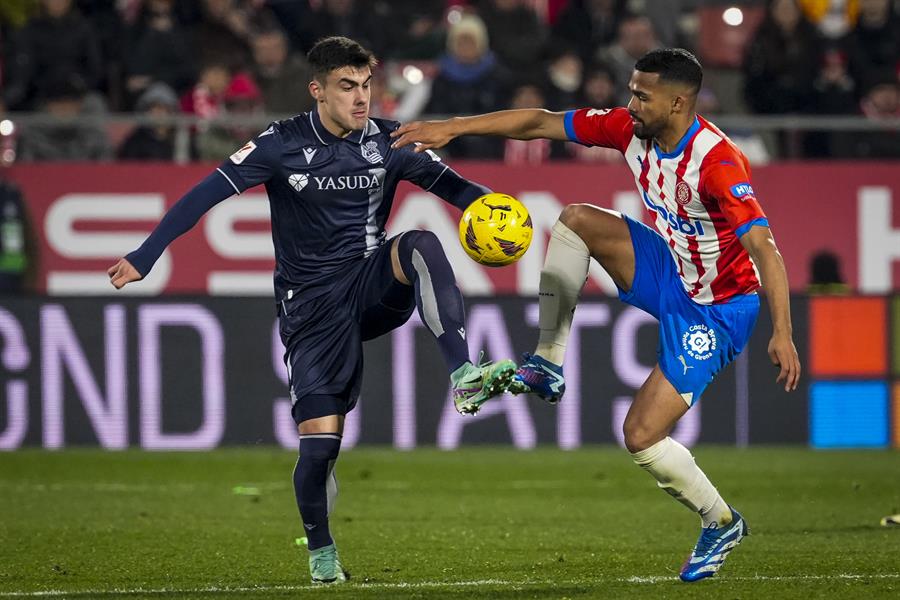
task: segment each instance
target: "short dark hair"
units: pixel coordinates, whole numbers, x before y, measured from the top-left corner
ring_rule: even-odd
[[[366,67],[373,68],[378,64],[374,54],[355,41],[343,36],[333,36],[321,39],[312,47],[307,56],[308,61],[312,69],[313,77],[321,81],[332,71],[348,66],[354,68],[361,69]]]
[[[638,60],[635,65],[635,70],[650,73],[659,73],[660,80],[688,84],[693,88],[694,93],[699,92],[702,83],[703,73],[701,64],[691,52],[680,48],[663,48],[650,51]]]

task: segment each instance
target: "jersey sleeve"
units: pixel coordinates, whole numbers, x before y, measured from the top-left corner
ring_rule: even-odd
[[[582,108],[565,113],[564,121],[566,134],[569,140],[588,146],[596,146],[614,148],[624,153],[633,135],[633,124],[627,108],[601,109]]]
[[[701,188],[706,196],[717,202],[723,214],[736,235],[741,238],[754,225],[768,226],[768,220],[756,196],[751,184],[749,164],[744,156],[725,142],[721,142],[705,158],[701,168]]]
[[[246,190],[269,180],[276,173],[280,163],[282,146],[280,133],[278,125],[273,123],[268,129],[249,141],[241,148],[237,150],[218,167],[217,171],[227,179],[238,195]]]
[[[490,189],[482,185],[468,180],[462,177],[447,165],[442,162],[439,156],[430,150],[421,153],[417,153],[407,148],[403,148],[398,151],[402,174],[401,178],[410,181],[426,191],[435,194],[461,210],[465,210],[472,201],[485,194],[490,193]]]
[[[407,180],[428,191],[449,167],[441,159],[437,154],[429,150],[419,153],[414,152],[410,146],[396,150],[398,162],[401,172],[401,179]]]

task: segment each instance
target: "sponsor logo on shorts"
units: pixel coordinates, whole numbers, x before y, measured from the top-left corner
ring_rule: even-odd
[[[702,324],[690,326],[684,333],[682,337],[682,346],[688,356],[696,360],[706,360],[711,358],[717,347],[717,338],[714,330]],[[686,374],[687,368],[684,369]]]

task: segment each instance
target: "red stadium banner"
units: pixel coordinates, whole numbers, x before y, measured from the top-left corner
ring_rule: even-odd
[[[19,184],[25,196],[40,247],[38,289],[51,295],[95,295],[111,293],[105,271],[114,259],[136,247],[170,206],[195,183],[211,171],[212,165],[35,164],[13,166],[1,175]],[[864,293],[881,293],[900,288],[900,169],[895,163],[793,163],[758,167],[752,180],[788,266],[791,288],[801,292],[808,282],[810,258],[821,250],[831,250],[841,259],[843,276],[852,288]],[[413,228],[433,229],[444,242],[463,291],[468,295],[535,294],[549,229],[565,204],[583,202],[614,208],[650,223],[629,172],[621,165],[564,164],[517,168],[491,163],[454,163],[454,167],[467,177],[521,199],[530,209],[536,230],[533,246],[518,264],[502,269],[485,268],[467,259],[457,241],[457,210],[431,195],[407,184],[398,189],[388,229],[392,233]],[[174,294],[271,295],[273,254],[264,189],[259,187],[218,205],[191,231],[171,245],[144,284],[125,288],[128,293],[143,295]],[[592,266],[589,287],[613,293],[613,285],[596,264]]]

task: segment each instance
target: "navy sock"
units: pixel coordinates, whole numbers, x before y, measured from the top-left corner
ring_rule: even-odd
[[[435,337],[450,374],[470,359],[465,338],[465,317],[463,300],[450,264],[436,235],[429,231],[411,231],[403,234],[399,243],[399,256],[402,269],[408,280],[414,284],[416,304],[422,321]]]
[[[293,477],[296,499],[308,541],[308,549],[313,550],[333,543],[328,524],[329,503],[327,482],[332,476],[334,464],[338,456],[342,437],[334,432],[330,434],[310,434],[300,435],[299,450],[299,457],[294,470]]]

